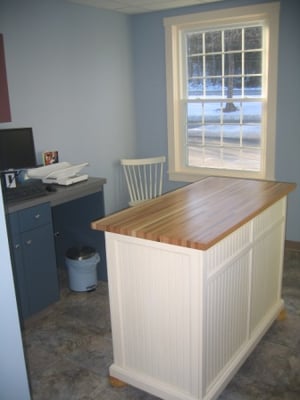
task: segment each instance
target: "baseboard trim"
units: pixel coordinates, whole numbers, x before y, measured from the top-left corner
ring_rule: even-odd
[[[299,251],[300,253],[300,242],[287,240],[285,242],[285,249],[288,250]]]

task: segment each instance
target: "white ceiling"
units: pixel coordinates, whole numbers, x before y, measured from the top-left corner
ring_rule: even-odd
[[[104,9],[109,10],[115,11],[127,14],[135,14],[156,11],[187,6],[197,5],[202,4],[220,1],[223,0],[67,0],[74,3],[76,3],[91,6]]]

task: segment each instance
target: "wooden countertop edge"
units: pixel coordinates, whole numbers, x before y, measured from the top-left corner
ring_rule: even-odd
[[[146,209],[144,204],[122,210],[118,212],[91,223],[92,229],[114,233],[163,243],[176,245],[199,250],[206,250],[208,249],[245,224],[269,207],[286,196],[296,188],[296,183],[273,182],[276,183],[283,184],[284,188],[281,184],[280,191],[273,195],[272,198],[264,202],[264,204],[245,216],[236,223],[234,223],[229,228],[225,229],[219,234],[210,240],[200,242],[196,240],[173,237],[167,233],[166,234],[162,234],[154,232],[145,232],[141,226],[136,229],[130,229],[127,227],[122,227],[116,223],[117,220],[124,217],[134,221],[136,215],[140,213],[139,207],[144,207],[146,212],[148,207],[151,211],[152,203],[158,199],[147,201]],[[175,192],[168,192],[160,198],[170,196]],[[176,190],[176,193],[186,190],[186,186]]]

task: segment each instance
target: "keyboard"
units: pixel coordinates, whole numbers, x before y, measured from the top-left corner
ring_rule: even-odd
[[[8,188],[4,189],[4,198],[7,203],[23,200],[27,200],[47,195],[47,191],[45,186],[42,182],[41,180],[31,180],[22,184],[21,184],[15,188]]]

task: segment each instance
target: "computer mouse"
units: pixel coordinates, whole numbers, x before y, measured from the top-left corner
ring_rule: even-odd
[[[51,192],[56,192],[57,189],[56,188],[54,185],[47,185],[46,187],[46,191]]]

